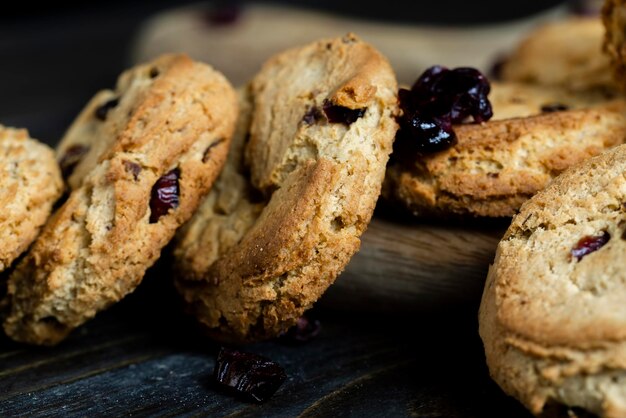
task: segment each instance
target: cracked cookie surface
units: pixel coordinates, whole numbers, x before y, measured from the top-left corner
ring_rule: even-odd
[[[360,236],[370,220],[382,183],[385,167],[397,127],[393,116],[397,110],[395,75],[386,59],[372,47],[351,34],[341,38],[320,41],[279,54],[267,61],[251,83],[249,91],[250,108],[249,139],[244,120],[229,163],[203,206],[180,234],[175,252],[179,274],[176,284],[189,309],[212,337],[223,341],[246,342],[274,337],[285,331],[317,300],[343,269],[360,244]]]
[[[147,269],[158,257],[179,226],[188,220],[210,188],[224,162],[237,115],[236,94],[225,78],[207,65],[195,62],[184,55],[168,55],[129,70],[121,75],[115,90],[99,92],[79,116],[59,146],[58,152],[71,192],[66,202],[55,212],[30,250],[9,278],[8,294],[11,310],[4,323],[5,333],[15,340],[37,344],[56,344],[73,329],[135,289]],[[85,152],[68,152],[73,147]]]
[[[555,402],[583,408],[601,416],[622,417],[626,415],[626,310],[623,301],[626,296],[626,165],[626,145],[621,145],[568,170],[522,206],[499,245],[485,285],[479,316],[480,330],[491,375],[506,392],[517,398],[537,415],[548,402]]]

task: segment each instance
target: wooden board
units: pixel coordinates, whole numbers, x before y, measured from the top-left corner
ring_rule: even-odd
[[[379,215],[375,217],[363,237],[361,249],[352,259],[346,270],[329,290],[324,302],[332,305],[363,310],[409,311],[422,310],[443,305],[468,304],[479,300],[488,267],[493,260],[497,244],[504,231],[508,221],[469,221],[465,223],[424,222],[404,217],[394,221]]]

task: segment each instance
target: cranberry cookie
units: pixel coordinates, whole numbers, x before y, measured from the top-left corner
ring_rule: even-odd
[[[546,188],[524,204],[500,243],[486,282],[479,314],[481,335],[491,376],[509,394],[517,398],[535,414],[539,414],[549,404],[556,403],[583,408],[599,416],[612,417],[626,416],[626,238],[626,145],[621,145],[566,171]]]
[[[539,87],[514,83],[493,83],[491,95],[494,114],[493,120],[479,124],[462,124],[454,127],[458,142],[446,150],[429,154],[417,154],[413,152],[398,152],[388,167],[383,193],[386,198],[404,206],[417,215],[463,215],[497,217],[508,217],[515,214],[523,202],[547,185],[551,180],[568,167],[626,141],[626,102],[619,99],[607,101],[605,95],[598,92],[570,93],[559,88]],[[395,147],[402,150],[400,139]]]
[[[17,257],[24,252],[35,238],[50,214],[53,205],[60,196],[63,190],[60,172],[53,151],[45,145],[30,138],[26,130],[7,128],[0,125],[0,205],[1,209],[0,218],[0,272],[8,268]]]
[[[609,59],[602,52],[602,42],[604,35],[604,29],[600,18],[584,18],[578,17],[544,24],[529,34],[527,38],[523,40],[503,64],[500,76],[504,80],[562,87],[574,91],[585,91],[598,89],[610,92],[615,92],[615,84],[612,79],[609,64]]]
[[[4,323],[5,332],[14,340],[36,344],[56,344],[73,329],[135,289],[149,266],[155,261],[178,227],[188,220],[210,188],[222,167],[238,113],[236,94],[225,78],[207,65],[195,62],[183,55],[168,55],[127,71],[120,77],[115,91],[100,91],[81,114],[59,147],[62,164],[72,190],[67,200],[52,216],[29,252],[9,278],[8,293],[11,310]]]
[[[353,35],[320,41],[284,52],[268,60],[250,84],[251,116],[248,139],[244,119],[238,139],[243,150],[233,153],[222,176],[201,209],[179,235],[175,254],[179,271],[177,286],[189,309],[215,339],[234,342],[246,342],[274,337],[289,328],[322,294],[342,270],[359,247],[361,235],[370,220],[378,196],[397,127],[394,117],[397,107],[395,75],[386,59],[372,47]]]

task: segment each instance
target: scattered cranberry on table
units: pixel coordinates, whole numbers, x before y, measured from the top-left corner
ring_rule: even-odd
[[[286,375],[282,367],[276,363],[264,357],[255,354],[228,349],[222,347],[218,355],[214,373],[214,380],[223,388],[247,400],[258,402],[263,402],[270,398],[278,389],[286,379]]]

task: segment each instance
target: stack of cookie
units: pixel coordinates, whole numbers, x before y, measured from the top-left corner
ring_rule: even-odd
[[[14,246],[0,261],[4,269],[32,242],[39,228],[45,223],[40,235],[10,273],[4,302],[4,332],[16,341],[47,345],[58,343],[74,329],[133,290],[183,223],[174,246],[176,284],[188,308],[217,340],[244,342],[273,337],[285,331],[319,298],[359,248],[359,238],[371,218],[381,186],[397,126],[395,121],[397,82],[389,63],[378,51],[351,34],[287,51],[270,59],[239,96],[224,77],[210,67],[181,55],[168,55],[122,73],[114,90],[100,91],[86,106],[56,148],[60,171],[50,150],[42,151],[23,132],[3,131],[7,176],[15,180],[3,198],[10,210],[5,230]],[[51,208],[63,189],[60,174],[64,177],[67,195],[47,221]],[[31,175],[38,157],[51,174]]]
[[[35,344],[55,344],[64,338],[71,330],[132,291],[140,282],[146,270],[158,257],[162,248],[170,241],[178,227],[189,219],[221,170],[235,125],[237,104],[235,92],[224,77],[206,65],[194,62],[184,56],[163,56],[149,64],[139,66],[122,74],[114,91],[102,91],[95,96],[80,115],[58,147],[58,156],[66,182],[68,196],[48,220],[37,239],[9,276],[6,302],[9,306],[4,322],[4,330],[12,339]]]
[[[475,98],[483,114],[448,109],[436,114],[442,135],[451,135],[449,123],[454,122],[454,141],[432,152],[398,153],[387,167],[401,113],[394,71],[378,51],[352,34],[291,49],[269,59],[252,81],[237,92],[220,73],[183,55],[167,55],[122,73],[114,90],[100,91],[86,106],[57,147],[57,154],[28,138],[26,132],[0,128],[3,215],[0,219],[5,244],[0,255],[0,271],[9,271],[2,307],[4,332],[17,341],[46,345],[57,344],[74,329],[133,290],[172,239],[175,285],[187,308],[214,340],[243,343],[275,337],[288,329],[327,290],[357,250],[384,183],[384,195],[417,215],[515,217],[500,245],[485,288],[480,315],[480,329],[493,379],[537,414],[551,401],[582,407],[609,416],[626,416],[625,312],[620,299],[626,294],[623,255],[626,248],[626,144],[626,102],[618,95],[609,75],[609,61],[601,53],[602,26],[598,20],[576,20],[539,29],[503,65],[502,80],[491,85],[474,69],[460,69],[457,76],[479,80],[454,99],[465,106]],[[616,0],[606,5],[607,44],[619,76],[623,73],[622,40],[626,7]],[[490,92],[494,118],[487,102],[470,95]],[[447,70],[438,67],[430,73],[431,80]],[[460,123],[471,115],[477,123]],[[65,197],[52,208],[64,189]]]

